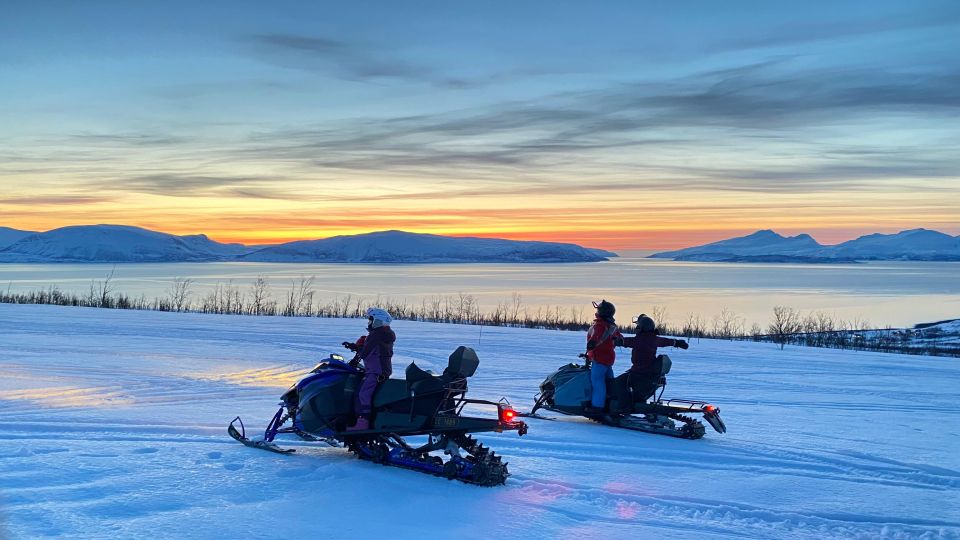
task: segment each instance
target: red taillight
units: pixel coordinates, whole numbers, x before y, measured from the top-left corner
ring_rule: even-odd
[[[515,418],[517,414],[513,409],[501,409],[501,420],[505,422],[512,422]]]
[[[715,412],[716,411],[716,407],[712,405],[707,405],[704,409],[706,412],[711,413]]]

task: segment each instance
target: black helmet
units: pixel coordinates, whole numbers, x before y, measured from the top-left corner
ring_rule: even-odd
[[[612,318],[614,315],[616,310],[615,306],[611,303],[603,299],[599,303],[595,302],[592,303],[596,310],[597,315],[601,317],[608,318]]]
[[[650,317],[645,314],[642,314],[635,318],[634,323],[636,324],[637,332],[653,332],[656,328],[656,324],[654,320]]]

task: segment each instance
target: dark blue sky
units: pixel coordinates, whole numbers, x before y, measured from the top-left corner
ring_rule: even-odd
[[[173,2],[41,2],[7,3],[0,21],[0,180],[7,192],[0,205],[9,227],[46,228],[72,222],[112,220],[170,229],[185,219],[209,221],[222,237],[251,239],[250,220],[272,224],[263,237],[303,237],[389,226],[444,232],[519,232],[534,238],[558,231],[611,244],[650,244],[658,231],[665,239],[770,226],[790,231],[822,229],[827,241],[867,230],[889,230],[922,225],[960,232],[960,126],[960,2],[355,2],[351,3]],[[464,212],[431,221],[414,217],[452,201]],[[351,219],[357,207],[379,219],[368,227]],[[290,212],[307,212],[310,220],[291,221]],[[608,215],[602,225],[595,220],[598,206]]]

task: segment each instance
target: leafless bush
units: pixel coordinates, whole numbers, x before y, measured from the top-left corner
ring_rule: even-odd
[[[112,282],[117,267],[114,265],[109,274],[102,280],[97,280],[91,281],[88,298],[88,305],[95,307],[110,307],[110,295],[114,292]]]
[[[263,275],[259,275],[251,286],[249,308],[249,312],[253,315],[274,315],[276,312],[276,302],[272,299],[270,286],[267,280]]]
[[[775,343],[779,344],[782,350],[792,334],[798,332],[802,324],[799,312],[790,307],[780,305],[773,307],[773,316],[767,332],[772,335]]]
[[[713,332],[714,336],[723,339],[728,339],[743,335],[744,331],[745,319],[724,306],[719,314],[714,317],[713,322]]]
[[[706,322],[700,314],[689,314],[681,329],[680,335],[690,338],[694,337],[699,338],[705,337],[707,333]]]
[[[300,281],[293,280],[291,289],[288,293],[286,302],[281,313],[286,316],[310,316],[312,313],[312,308],[314,293],[313,287],[314,277],[312,276],[308,278],[301,276]]]
[[[174,277],[168,294],[170,310],[180,312],[189,308],[189,298],[191,294],[191,287],[194,280],[177,277]]]

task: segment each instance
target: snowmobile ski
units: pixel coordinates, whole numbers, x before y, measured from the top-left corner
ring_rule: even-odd
[[[272,452],[283,454],[295,453],[295,449],[283,449],[274,443],[262,440],[251,440],[245,436],[245,429],[239,416],[232,421],[228,427],[228,434],[234,439],[248,447],[256,448]],[[237,422],[240,422],[241,431],[237,430],[233,424]]]

